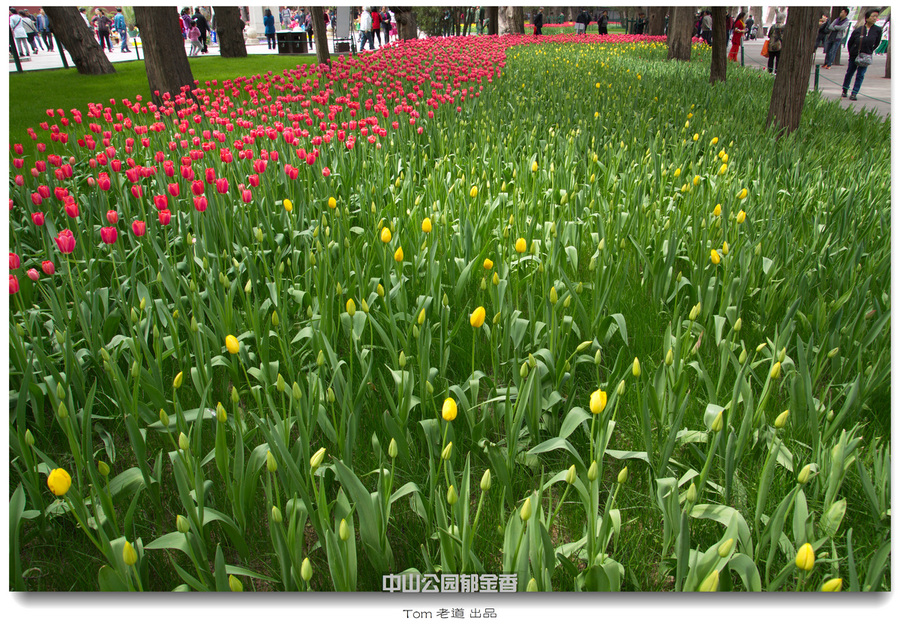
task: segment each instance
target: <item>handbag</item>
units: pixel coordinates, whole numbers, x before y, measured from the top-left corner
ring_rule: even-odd
[[[871,65],[873,61],[873,55],[866,53],[861,53],[857,55],[855,61],[856,65],[864,67]]]
[[[767,38],[763,45],[761,52],[761,56],[765,57],[769,57],[769,41]]]

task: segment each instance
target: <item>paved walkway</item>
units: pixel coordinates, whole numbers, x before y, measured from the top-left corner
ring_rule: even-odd
[[[847,69],[847,52],[846,47],[841,51],[842,65],[834,65],[830,70],[824,70],[824,55],[822,48],[816,49],[815,62],[819,67],[819,83],[818,88],[824,97],[838,100],[844,108],[853,107],[858,110],[873,109],[882,117],[891,113],[891,79],[884,78],[887,55],[875,55],[873,63],[866,72],[864,80],[856,102],[840,98],[843,80]],[[760,55],[764,40],[758,39],[744,42],[744,62],[746,67],[757,67],[763,71],[767,71],[768,59]],[[810,77],[810,90],[815,89],[815,77],[816,69],[814,65]]]
[[[891,79],[884,79],[886,55],[876,55],[872,66],[868,69],[857,102],[852,102],[847,99],[840,99],[841,86],[846,68],[846,49],[842,50],[843,65],[836,65],[829,70],[820,69],[824,62],[824,55],[821,49],[817,49],[815,62],[819,65],[819,90],[825,97],[839,100],[843,107],[853,107],[859,110],[866,109],[873,109],[883,116],[891,113]],[[50,52],[41,50],[38,55],[32,54],[29,61],[23,59],[22,66],[25,71],[62,68],[63,64],[58,51]],[[767,59],[760,55],[764,39],[758,39],[744,43],[744,62],[747,67],[755,67],[765,71],[767,66]],[[130,53],[121,53],[118,46],[114,46],[114,52],[107,52],[107,57],[114,63],[134,60],[138,57],[133,44]],[[247,46],[248,54],[256,55],[277,54],[277,50],[268,50],[264,39],[261,44]],[[218,55],[219,49],[217,45],[209,43],[209,55]],[[810,78],[810,90],[815,89],[815,67]],[[16,65],[10,60],[9,71],[16,72]],[[329,38],[329,51],[334,53],[333,41]],[[75,67],[70,57],[66,54],[70,67]],[[190,43],[186,43],[185,50],[190,52]]]

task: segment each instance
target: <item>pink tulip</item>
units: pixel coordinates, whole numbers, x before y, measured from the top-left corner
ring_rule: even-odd
[[[59,249],[62,254],[71,254],[74,250],[76,243],[73,233],[68,228],[59,233],[55,240]]]

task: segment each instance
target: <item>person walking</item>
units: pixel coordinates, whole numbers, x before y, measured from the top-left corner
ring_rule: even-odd
[[[275,49],[275,32],[274,17],[272,14],[270,9],[265,9],[263,21],[264,31],[267,41],[267,48],[271,50]],[[198,31],[198,38],[199,36],[199,29]]]
[[[112,43],[110,37],[110,30],[111,22],[102,9],[97,9],[98,12],[93,19],[93,23],[96,29],[98,40],[102,50],[104,47],[104,40],[106,43],[105,45],[109,52],[113,51]]]
[[[778,66],[780,55],[783,45],[785,15],[782,13],[777,14],[775,22],[769,31],[768,60],[768,72],[772,74],[777,74]]]
[[[850,25],[850,20],[848,19],[849,9],[845,7],[840,9],[839,16],[828,25],[828,33],[825,44],[825,62],[823,68],[826,70],[831,68],[837,53],[845,38]]]
[[[589,24],[590,20],[589,16],[586,10],[582,9],[576,19],[576,35],[585,35],[587,26]]]
[[[372,27],[373,47],[374,45],[374,38],[378,37],[377,38],[379,42],[379,47],[383,46],[381,35],[381,17],[380,13],[376,9],[376,7],[372,7],[370,11],[372,19]]]
[[[210,30],[209,23],[205,15],[201,12],[200,7],[196,7],[195,12],[192,18],[200,32],[199,40],[201,45],[201,53],[208,54],[208,34]]]
[[[37,28],[34,21],[29,13],[25,9],[20,13],[26,33],[28,43],[31,47],[33,52],[37,54],[39,50],[38,46],[35,41],[38,36]]]
[[[710,11],[704,11],[701,20],[701,31],[700,36],[708,45],[712,46],[712,19]]]
[[[380,17],[380,22],[383,36],[383,40],[385,45],[390,43],[391,20],[391,16],[389,11],[387,7],[382,7],[382,11]]]
[[[27,41],[27,34],[22,17],[16,9],[10,7],[10,13],[9,24],[18,48],[18,53],[20,57],[30,57],[29,47]]]
[[[598,33],[601,35],[608,35],[608,11],[604,10],[601,15],[598,19]]]
[[[848,68],[844,78],[841,98],[847,97],[853,75],[856,74],[856,79],[849,99],[856,101],[867,69],[872,61],[872,55],[880,42],[882,34],[882,28],[875,25],[879,15],[879,10],[870,10],[865,12],[865,22],[851,34],[848,44]]]
[[[538,36],[542,35],[543,17],[543,7],[541,7],[538,12],[534,19],[533,25],[534,27],[534,35]]]
[[[36,24],[39,32],[48,51],[54,51],[54,46],[52,33],[50,27],[49,19],[46,15],[43,9],[40,9]]]
[[[194,57],[198,56],[202,48],[200,42],[200,31],[195,21],[193,22],[188,34],[188,38],[191,43],[191,48],[189,56]]]
[[[370,50],[374,50],[374,42],[372,32],[372,19],[370,11],[367,7],[363,7],[359,22],[360,37],[359,42],[359,49],[360,51],[364,50],[366,42],[370,42]]]
[[[121,7],[116,9],[116,14],[113,21],[113,25],[119,36],[121,44],[120,48],[120,52],[125,53],[131,52],[128,46],[128,40],[127,27]]]
[[[737,62],[737,56],[745,29],[745,24],[743,20],[745,12],[741,11],[737,16],[732,26],[732,46],[727,58],[732,61]]]

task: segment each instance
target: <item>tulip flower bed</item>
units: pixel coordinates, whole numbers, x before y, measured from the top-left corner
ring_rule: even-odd
[[[764,124],[772,77],[730,66],[727,84],[708,85],[709,48],[697,47],[691,64],[667,62],[664,40],[629,36],[525,36],[420,40],[293,71],[239,78],[164,97],[162,106],[123,98],[82,111],[48,110],[46,124],[10,154],[10,319],[11,587],[16,589],[159,590],[381,590],[385,575],[496,574],[517,590],[890,590],[890,123],[809,96],[801,129],[780,141]]]

